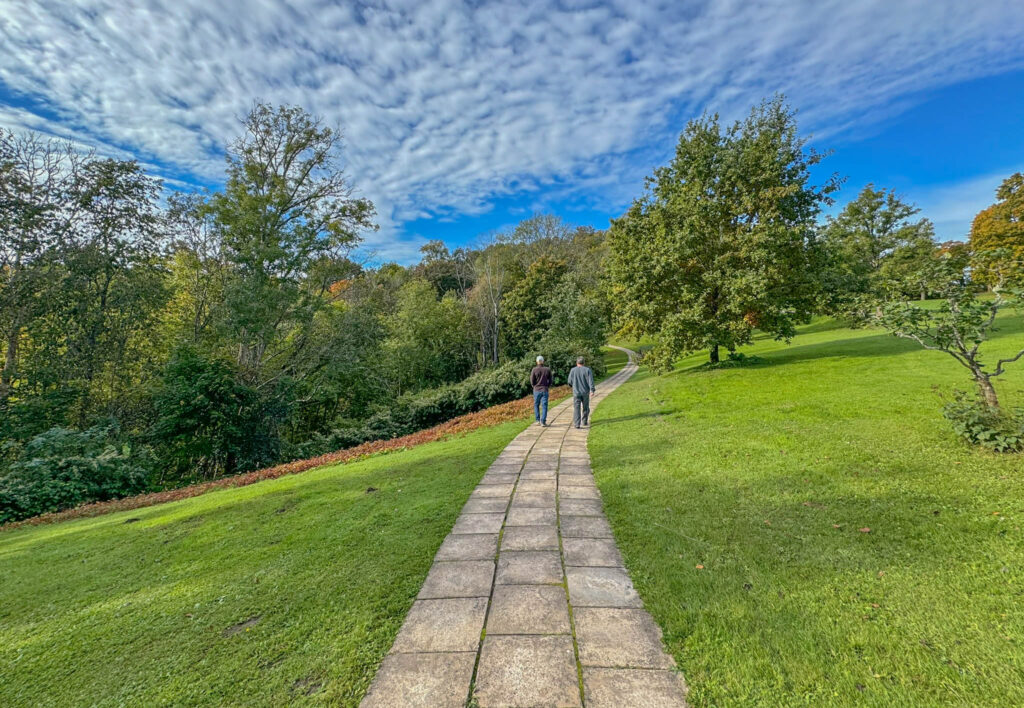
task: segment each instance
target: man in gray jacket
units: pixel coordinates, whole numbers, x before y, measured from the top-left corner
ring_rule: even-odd
[[[568,376],[568,384],[572,387],[573,395],[573,424],[577,429],[588,424],[590,409],[589,398],[596,392],[592,370],[584,365],[584,357],[579,357],[575,368],[572,369]]]

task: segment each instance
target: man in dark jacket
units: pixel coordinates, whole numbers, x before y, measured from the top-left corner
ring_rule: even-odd
[[[568,382],[573,391],[573,424],[577,429],[588,424],[590,409],[590,396],[596,392],[592,370],[584,365],[584,357],[579,357],[575,368],[569,373]]]
[[[544,365],[544,356],[538,356],[536,360],[537,365],[531,370],[530,381],[534,394],[534,405],[536,422],[542,426],[546,426],[546,419],[548,407],[549,389],[552,383],[552,373],[550,368]]]

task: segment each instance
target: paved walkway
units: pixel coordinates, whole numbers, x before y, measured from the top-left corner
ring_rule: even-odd
[[[416,600],[361,707],[529,706],[643,708],[685,706],[685,684],[661,644],[660,632],[636,594],[603,513],[586,446],[588,429],[573,429],[571,399],[551,408],[548,427],[531,426],[506,447],[473,493],[442,546]],[[599,385],[592,408],[636,371],[631,351],[629,365]]]

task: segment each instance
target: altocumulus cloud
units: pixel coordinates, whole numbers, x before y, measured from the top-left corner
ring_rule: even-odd
[[[681,2],[457,2],[453,0],[385,0],[369,3],[177,0],[0,0],[0,79],[9,104],[0,108],[0,125],[46,130],[90,144],[107,153],[132,154],[173,174],[210,182],[220,178],[224,149],[254,98],[301,105],[344,127],[349,171],[361,192],[378,203],[383,229],[369,241],[383,256],[407,261],[419,242],[401,229],[410,219],[485,212],[496,198],[555,190],[565,197],[611,209],[623,204],[652,165],[660,161],[685,119],[708,108],[733,117],[766,94],[782,90],[802,109],[804,125],[823,136],[881,118],[915,92],[1024,66],[1019,40],[1024,34],[1024,17],[1017,0],[968,3],[957,0],[813,0]]]

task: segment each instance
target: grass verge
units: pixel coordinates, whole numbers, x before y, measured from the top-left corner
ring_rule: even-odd
[[[617,540],[647,608],[663,628],[665,640],[690,685],[690,699],[694,706],[751,705],[1024,705],[1024,475],[1024,458],[970,450],[953,437],[931,385],[970,387],[964,371],[949,358],[873,330],[849,330],[824,319],[808,325],[790,346],[762,338],[743,352],[762,358],[757,365],[711,370],[701,367],[705,354],[684,359],[676,372],[657,378],[644,369],[597,409],[589,443],[594,469]],[[999,356],[1024,345],[1020,323],[1007,319],[992,347]],[[1024,373],[1020,367],[999,381],[1006,404],[1020,403]]]

